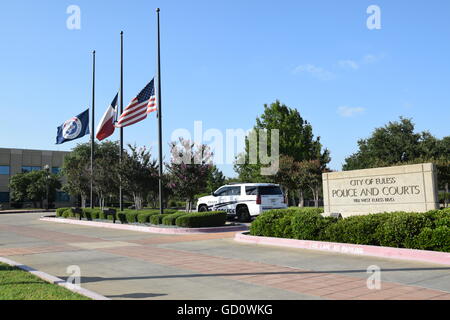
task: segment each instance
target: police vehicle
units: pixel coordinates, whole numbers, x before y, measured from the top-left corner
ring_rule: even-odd
[[[232,184],[223,186],[214,192],[209,196],[199,198],[197,208],[198,212],[213,211],[226,211],[229,217],[237,218],[240,222],[247,222],[251,220],[251,217],[257,216],[267,210],[287,208],[284,195],[279,185],[275,184],[259,183],[244,183],[242,184]]]

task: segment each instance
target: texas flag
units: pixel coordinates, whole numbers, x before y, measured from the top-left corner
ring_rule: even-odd
[[[97,128],[97,132],[96,137],[99,141],[101,141],[107,138],[113,134],[115,129],[114,125],[116,120],[118,94],[117,94],[105,113],[102,118]]]

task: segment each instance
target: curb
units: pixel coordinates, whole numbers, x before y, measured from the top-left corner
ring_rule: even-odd
[[[143,226],[139,226],[124,224],[117,224],[102,222],[88,221],[80,220],[64,219],[45,217],[41,217],[39,221],[43,221],[79,225],[94,227],[122,230],[142,232],[150,233],[163,234],[173,235],[174,234],[194,234],[217,233],[232,232],[247,231],[248,227],[244,225],[239,225],[227,227],[198,228],[164,228]]]
[[[95,300],[111,300],[111,299],[89,290],[84,288],[78,287],[74,287],[69,283],[61,279],[30,267],[14,261],[6,258],[0,257],[0,262],[4,263],[11,266],[19,268],[32,274],[47,282],[61,286],[71,291],[85,296]]]
[[[442,265],[450,265],[450,253],[442,252],[397,248],[350,244],[326,242],[277,238],[252,236],[242,233],[235,234],[234,240],[238,242],[261,245],[266,245],[310,250],[335,253],[374,257],[421,262],[425,262]]]

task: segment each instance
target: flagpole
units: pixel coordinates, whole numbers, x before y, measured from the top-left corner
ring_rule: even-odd
[[[123,114],[123,31],[121,31],[121,55],[120,86],[120,114]],[[119,201],[120,211],[124,211],[122,183],[120,179],[119,180],[120,184],[119,187]],[[121,126],[120,131],[120,150],[119,159],[120,163],[122,163],[123,155],[123,129]]]
[[[93,190],[93,184],[94,164],[93,166],[94,158],[94,151],[95,123],[95,58],[96,52],[94,49],[93,54],[93,75],[92,92],[91,123],[91,171],[90,192],[90,207],[94,209]]]
[[[158,7],[156,11],[157,13],[157,91],[156,104],[157,102],[158,124],[159,151],[159,196],[160,214],[164,214],[163,201],[163,163],[162,140],[162,113],[161,90],[161,75],[160,52],[160,10]]]

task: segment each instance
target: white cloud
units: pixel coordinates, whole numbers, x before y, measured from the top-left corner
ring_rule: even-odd
[[[366,108],[358,107],[354,107],[342,106],[338,108],[338,111],[337,111],[340,116],[347,118],[351,117],[364,113],[365,109]]]
[[[339,66],[345,68],[350,68],[354,70],[360,69],[358,68],[360,67],[359,65],[356,61],[350,60],[343,60],[339,61]]]
[[[334,79],[335,77],[334,73],[333,73],[322,68],[311,64],[307,64],[305,65],[301,65],[295,68],[293,71],[294,74],[304,73],[305,72],[320,80],[326,81]]]
[[[357,70],[362,66],[376,63],[383,59],[386,56],[383,54],[366,54],[360,59],[356,61],[357,60],[350,60],[352,59],[344,60],[340,60],[338,63],[341,68],[349,68],[353,70]]]
[[[384,54],[375,55],[373,54],[366,54],[362,59],[362,63],[366,64],[370,64],[375,63],[383,59],[384,58]]]

